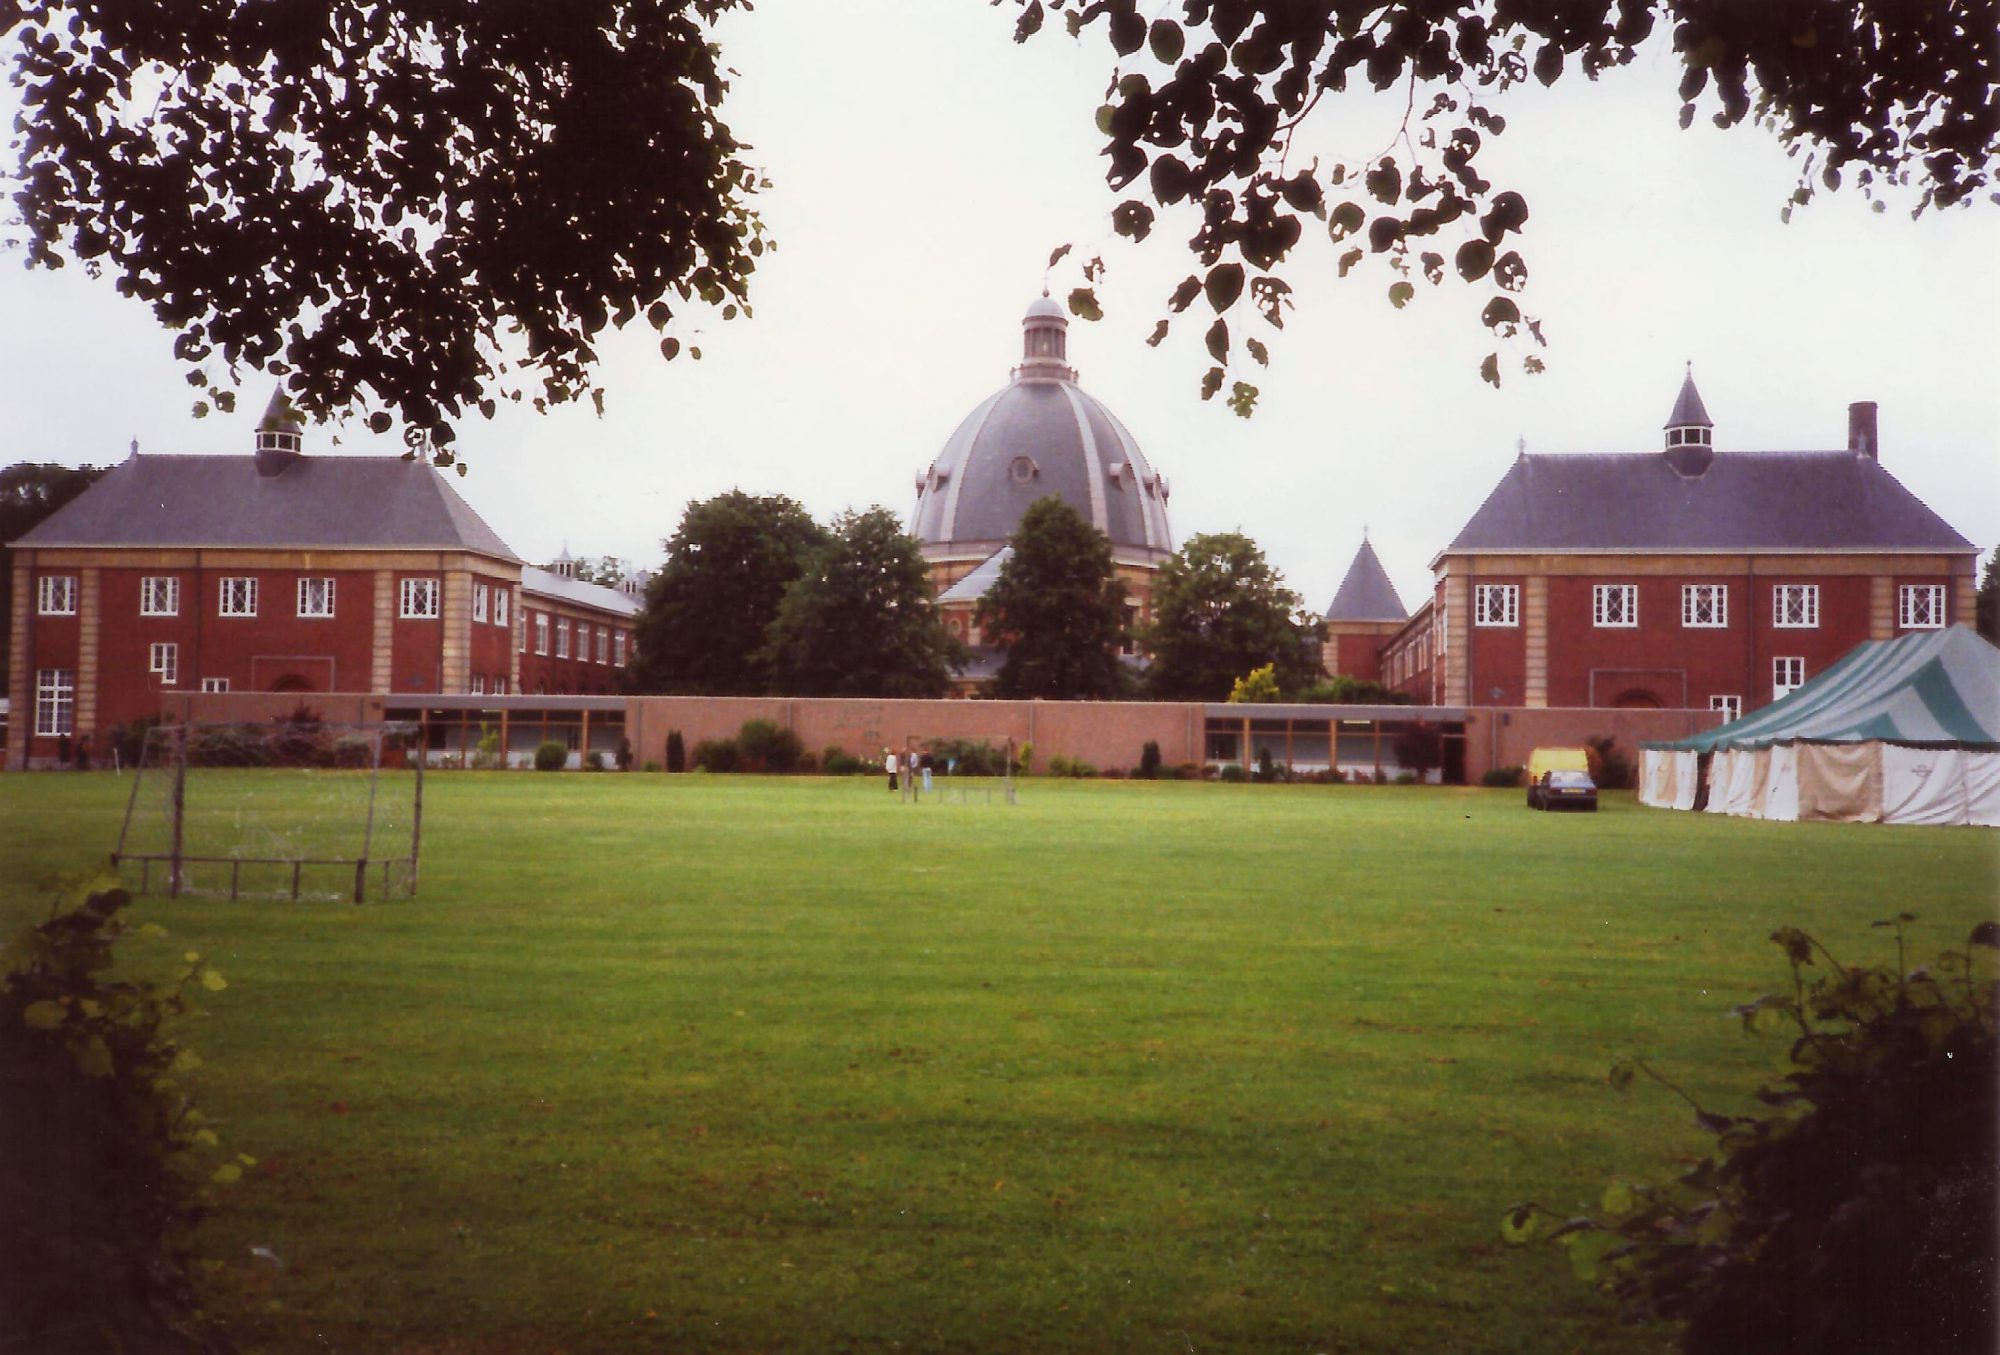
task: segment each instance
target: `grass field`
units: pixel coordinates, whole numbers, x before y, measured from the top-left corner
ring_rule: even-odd
[[[1024,782],[1019,807],[904,807],[872,780],[457,773],[427,779],[423,884],[416,900],[365,906],[148,900],[136,911],[173,935],[128,942],[122,965],[206,952],[231,983],[183,1032],[229,1144],[260,1161],[204,1230],[222,1310],[248,1349],[393,1352],[956,1351],[1642,1352],[1666,1348],[1668,1333],[1623,1328],[1553,1253],[1504,1249],[1497,1217],[1530,1195],[1561,1211],[1589,1207],[1611,1176],[1657,1177],[1702,1141],[1665,1093],[1612,1093],[1602,1076],[1613,1057],[1635,1051],[1720,1108],[1736,1108],[1782,1049],[1741,1035],[1727,1010],[1784,979],[1770,930],[1794,922],[1857,958],[1890,951],[1872,919],[1913,911],[1919,955],[1956,943],[1996,906],[1996,834],[1974,830],[1766,824],[1642,810],[1614,795],[1596,817],[1528,814],[1515,791]],[[41,914],[26,881],[109,851],[129,783],[96,775],[0,777],[0,871],[8,929]]]

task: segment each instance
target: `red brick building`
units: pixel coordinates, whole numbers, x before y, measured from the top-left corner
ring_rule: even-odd
[[[1422,702],[1520,707],[1698,708],[1735,715],[1770,703],[1864,641],[1973,622],[1977,549],[1895,479],[1880,463],[1876,406],[1850,405],[1847,449],[1809,452],[1716,452],[1711,421],[1689,375],[1666,425],[1664,448],[1658,453],[1520,456],[1457,537],[1433,559],[1434,593],[1385,643],[1380,662],[1388,684]]]
[[[1385,642],[1404,625],[1408,613],[1372,546],[1365,538],[1322,619],[1322,666],[1325,672],[1373,682],[1382,682],[1381,662]]]
[[[100,745],[113,727],[159,713],[164,694],[205,691],[499,693],[524,690],[524,680],[548,690],[606,691],[629,642],[635,597],[526,567],[435,469],[421,459],[304,455],[302,425],[277,396],[258,430],[254,456],[134,455],[15,543],[8,767],[47,765]],[[524,620],[542,615],[564,629],[573,658],[535,653]]]

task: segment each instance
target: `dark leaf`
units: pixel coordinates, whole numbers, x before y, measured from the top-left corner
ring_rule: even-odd
[[[1166,19],[1159,19],[1152,23],[1148,32],[1149,45],[1153,56],[1163,64],[1173,64],[1181,58],[1185,44],[1185,37],[1180,25]]]
[[[1088,322],[1101,320],[1103,314],[1094,293],[1094,289],[1079,286],[1070,292],[1067,300],[1069,311]]]
[[[1206,297],[1213,310],[1219,313],[1227,310],[1241,295],[1244,285],[1244,271],[1242,265],[1235,263],[1217,265],[1208,272],[1204,285]],[[1214,355],[1221,361],[1224,355],[1218,352]]]
[[[1217,363],[1226,363],[1228,358],[1229,336],[1227,322],[1218,317],[1203,336],[1207,350]]]

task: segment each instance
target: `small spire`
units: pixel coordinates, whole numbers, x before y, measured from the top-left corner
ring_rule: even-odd
[[[139,454],[139,441],[135,436],[130,443],[130,456],[136,458]]]
[[[1525,456],[1526,442],[1524,435],[1518,435],[1516,443],[1517,457],[1521,457]]]

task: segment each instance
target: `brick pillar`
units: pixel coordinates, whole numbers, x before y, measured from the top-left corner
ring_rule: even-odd
[[[472,575],[461,567],[443,573],[440,622],[442,627],[440,691],[446,693],[463,693],[469,690],[470,660]]]
[[[1453,706],[1469,706],[1469,661],[1470,627],[1469,584],[1463,576],[1451,574],[1444,579],[1445,630],[1444,679],[1441,705]]]
[[[1547,686],[1548,668],[1548,631],[1547,578],[1542,576],[1530,576],[1524,584],[1523,617],[1525,648],[1525,685],[1523,704],[1530,708],[1546,708],[1548,704]]]
[[[94,744],[98,703],[100,637],[99,633],[101,570],[87,566],[79,571],[78,657],[74,735],[78,747]]]
[[[521,692],[521,652],[526,636],[526,617],[522,610],[522,595],[519,585],[511,585],[509,656],[509,691],[516,694]]]
[[[374,603],[372,634],[370,690],[379,693],[391,693],[393,680],[393,625],[397,603],[394,571],[378,570],[374,576]]]
[[[6,765],[9,770],[23,770],[34,725],[33,653],[30,644],[31,614],[33,587],[32,569],[33,551],[18,551],[14,558],[10,624],[8,693],[11,714],[7,736]]]
[[[1870,581],[1870,628],[1869,635],[1871,640],[1885,640],[1894,638],[1896,631],[1895,589],[1893,579],[1877,574]]]

